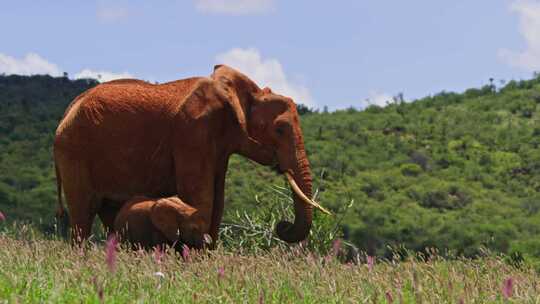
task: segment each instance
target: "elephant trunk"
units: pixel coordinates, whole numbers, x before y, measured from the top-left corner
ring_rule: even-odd
[[[279,238],[289,243],[298,242],[306,239],[310,231],[312,225],[313,205],[306,203],[304,199],[294,192],[293,193],[295,215],[294,224],[286,221],[279,222],[276,227],[276,231]],[[311,171],[304,148],[302,139],[298,138],[296,146],[296,163],[292,173],[294,180],[304,195],[311,199],[312,191],[312,182]]]

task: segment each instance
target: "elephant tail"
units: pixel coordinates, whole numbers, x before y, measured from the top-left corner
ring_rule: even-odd
[[[62,199],[62,181],[61,177],[56,160],[55,161],[55,169],[57,184],[57,202],[58,204],[56,212],[56,218],[59,220],[64,218],[65,214],[65,210]]]

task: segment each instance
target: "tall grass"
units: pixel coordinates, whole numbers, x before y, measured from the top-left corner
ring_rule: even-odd
[[[19,239],[0,233],[0,299],[5,302],[56,303],[222,303],[390,303],[538,303],[540,299],[540,275],[528,267],[515,268],[499,256],[489,255],[474,260],[457,258],[452,260],[445,259],[433,252],[429,255],[413,256],[403,260],[399,257],[389,260],[369,259],[369,263],[341,263],[334,252],[328,255],[318,255],[298,245],[285,248],[274,248],[260,254],[240,253],[220,247],[216,250],[204,252],[187,251],[182,254],[168,250],[151,252],[127,250],[121,247],[112,254],[107,245],[91,243],[86,249],[73,248],[64,241],[30,237]],[[110,266],[113,258],[115,267]]]
[[[340,222],[350,206],[346,206],[332,218],[315,213],[313,228],[309,240],[295,245],[287,244],[276,238],[273,229],[276,222],[284,217],[292,217],[290,195],[285,189],[276,188],[276,196],[256,200],[255,213],[238,212],[229,216],[223,225],[217,250],[197,252],[187,249],[177,252],[168,248],[151,251],[132,251],[112,239],[106,240],[103,234],[95,235],[84,248],[72,247],[63,239],[54,234],[45,235],[30,225],[0,223],[0,302],[20,303],[189,303],[510,303],[540,303],[540,274],[524,263],[510,263],[511,259],[486,252],[473,260],[427,250],[419,255],[400,248],[389,260],[368,256],[351,249],[351,245],[340,240]]]

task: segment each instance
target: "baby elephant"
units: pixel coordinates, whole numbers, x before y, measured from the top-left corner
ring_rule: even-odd
[[[133,198],[124,204],[115,219],[114,225],[115,231],[119,232],[121,239],[129,242],[135,247],[139,246],[148,249],[158,245],[169,245],[178,248],[181,244],[185,244],[193,248],[202,248],[204,244],[204,237],[200,230],[203,225],[203,222],[196,209],[186,204],[176,196],[157,199],[152,199],[145,197],[139,196]]]

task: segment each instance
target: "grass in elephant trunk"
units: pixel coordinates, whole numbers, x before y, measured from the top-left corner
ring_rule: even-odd
[[[283,186],[273,185],[269,187],[267,195],[255,196],[252,209],[249,213],[244,211],[237,211],[229,214],[221,225],[220,238],[224,248],[231,250],[240,250],[244,252],[257,254],[275,247],[288,248],[289,244],[279,238],[275,232],[276,223],[284,219],[293,221],[294,215],[292,192],[288,185],[284,184]],[[300,243],[306,248],[323,255],[327,253],[335,239],[342,237],[341,221],[353,204],[343,206],[333,217],[315,210],[313,217],[313,224],[308,239]],[[352,246],[348,242],[345,246]]]
[[[106,261],[107,257],[106,246],[93,244],[83,251],[73,248],[63,241],[28,235],[23,238],[17,238],[5,231],[0,234],[0,298],[9,302],[35,302],[46,303],[99,302],[116,303],[139,302],[222,303],[357,303],[362,302],[385,303],[404,303],[419,302],[434,303],[461,302],[490,303],[523,302],[532,303],[540,301],[540,275],[529,267],[516,268],[510,265],[500,256],[489,255],[473,260],[460,258],[448,260],[435,254],[427,257],[413,256],[405,260],[373,260],[367,265],[365,255],[359,264],[341,264],[334,254],[322,256],[300,247],[275,248],[260,254],[248,254],[222,248],[204,253],[190,252],[189,262],[185,262],[180,253],[165,252],[156,260],[156,252],[137,252],[121,249],[117,252],[115,272],[111,272]]]

